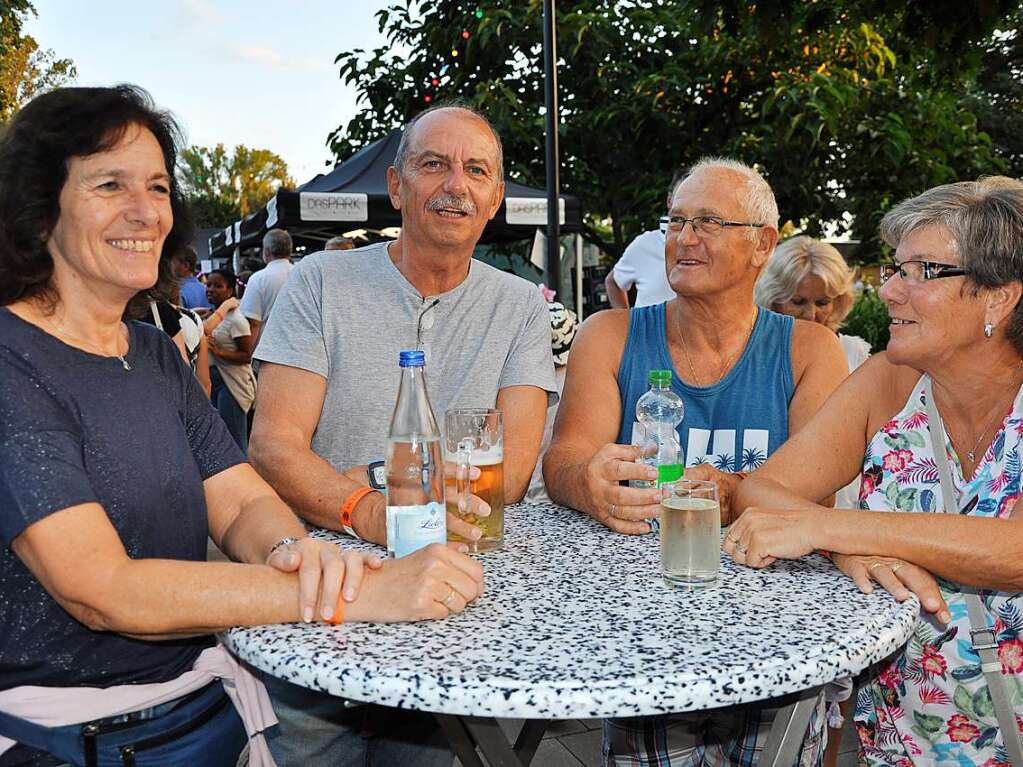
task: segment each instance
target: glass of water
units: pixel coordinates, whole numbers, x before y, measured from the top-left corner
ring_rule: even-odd
[[[671,587],[698,588],[711,585],[716,582],[719,568],[721,523],[718,489],[716,483],[709,481],[683,479],[662,485],[660,529],[661,558],[664,581]]]

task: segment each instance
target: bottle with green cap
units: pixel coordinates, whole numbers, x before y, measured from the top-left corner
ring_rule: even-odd
[[[668,370],[651,370],[648,375],[649,390],[638,399],[636,407],[636,416],[644,431],[643,454],[639,461],[655,466],[658,471],[657,483],[649,483],[645,486],[657,486],[680,479],[684,471],[684,458],[678,435],[677,428],[684,416],[684,405],[682,400],[671,388],[672,372]]]

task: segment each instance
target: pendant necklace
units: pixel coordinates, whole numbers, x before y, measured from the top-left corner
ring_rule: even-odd
[[[93,342],[70,333],[60,324],[47,318],[46,322],[52,326],[59,334],[71,340],[84,344],[90,348],[84,349],[84,351],[108,358],[112,357],[118,360],[125,371],[130,371],[133,369],[129,362],[125,359],[125,355],[117,354],[110,355],[103,351],[96,351],[97,347]]]

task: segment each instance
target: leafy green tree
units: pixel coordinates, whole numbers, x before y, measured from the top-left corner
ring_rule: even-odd
[[[77,74],[74,64],[69,58],[59,58],[51,49],[41,49],[35,39],[22,33],[23,23],[27,15],[35,12],[29,0],[0,0],[0,122],[5,122],[22,106],[35,96],[74,80]]]
[[[561,5],[558,20],[563,189],[579,196],[588,215],[589,236],[617,255],[638,232],[651,228],[661,212],[672,171],[707,155],[729,155],[760,165],[774,187],[784,216],[809,233],[819,234],[826,222],[837,222],[862,239],[873,238],[878,218],[898,200],[944,181],[1004,170],[1005,161],[962,97],[980,71],[984,48],[996,27],[1019,2],[893,4],[863,0],[830,1],[766,0],[758,3],[669,0],[579,0]],[[341,159],[436,101],[459,96],[484,110],[503,138],[508,175],[531,185],[545,183],[541,0],[439,0],[432,2],[401,0],[376,14],[387,43],[375,49],[346,51],[337,57],[342,80],[356,87],[363,110],[327,139]]]
[[[238,144],[230,155],[222,144],[218,144],[214,147],[190,146],[181,153],[179,169],[180,179],[186,194],[189,198],[199,224],[205,226],[225,226],[240,217],[248,215],[261,207],[281,188],[291,188],[296,184],[288,173],[286,162],[278,155],[266,149],[252,149]]]

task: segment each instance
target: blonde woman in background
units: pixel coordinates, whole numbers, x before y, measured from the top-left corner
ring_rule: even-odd
[[[777,312],[824,325],[836,332],[847,357],[850,373],[869,357],[870,349],[866,341],[856,336],[843,335],[837,331],[851,310],[855,300],[854,273],[834,246],[806,236],[796,236],[779,245],[758,279],[755,288],[755,303]]]

